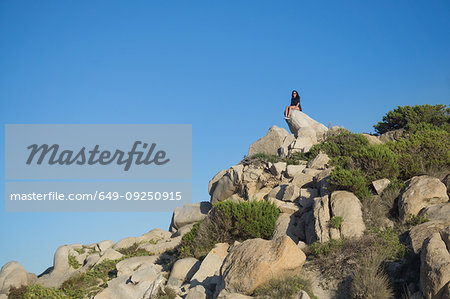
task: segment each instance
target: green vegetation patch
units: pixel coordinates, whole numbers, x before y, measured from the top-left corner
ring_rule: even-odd
[[[38,285],[32,285],[17,287],[19,288],[13,287],[10,288],[10,292],[7,299],[39,299],[44,298],[61,299],[65,299],[69,298],[64,292],[56,288],[49,287],[45,287]]]
[[[450,109],[445,105],[440,104],[436,105],[430,105],[405,106],[400,106],[393,110],[388,112],[383,118],[381,122],[377,123],[374,127],[377,133],[382,134],[391,131],[404,128],[410,130],[415,128],[419,125],[424,123],[443,128],[447,128],[450,123]]]
[[[207,218],[200,222],[194,225],[190,232],[184,235],[181,243],[178,249],[178,257],[182,258],[189,256],[193,256],[201,259],[213,248],[215,244],[224,242],[231,243],[235,241],[241,241],[252,238],[262,238],[267,239],[271,237],[275,228],[275,224],[280,212],[277,207],[273,203],[265,201],[236,202],[228,201],[223,201],[214,205]]]
[[[343,222],[344,222],[344,218],[340,216],[333,216],[330,220],[330,227],[337,229],[340,229]]]
[[[75,256],[71,254],[69,254],[68,257],[68,263],[72,268],[76,269],[80,268],[81,265],[80,265],[78,261],[77,261]]]

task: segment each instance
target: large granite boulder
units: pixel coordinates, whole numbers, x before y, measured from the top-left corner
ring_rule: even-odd
[[[250,295],[259,286],[274,278],[278,278],[284,275],[294,275],[299,274],[306,259],[305,255],[289,237],[285,236],[283,238],[274,240],[253,239],[249,239],[239,244],[234,245],[225,259],[220,270],[220,281],[216,289],[216,294],[218,294],[223,290],[232,293],[238,293]]]
[[[398,207],[399,205],[399,214],[402,219],[406,219],[411,215],[417,216],[422,209],[435,204],[446,203],[449,199],[446,186],[438,179],[430,176],[425,175],[423,176],[417,176],[410,179],[407,183],[406,187],[399,200]]]
[[[290,118],[286,120],[290,130],[295,136],[300,136],[299,131],[303,128],[312,128],[316,134],[317,141],[321,141],[324,137],[328,129],[326,126],[316,121],[303,112],[297,110],[293,110],[291,114]]]
[[[269,128],[267,135],[259,139],[251,145],[248,152],[248,156],[250,157],[256,154],[261,153],[272,155],[279,155],[279,149],[283,147],[285,139],[290,135],[285,129],[277,127],[275,125]]]
[[[450,254],[445,242],[442,238],[440,233],[434,233],[428,238],[427,238],[423,244],[421,252],[420,283],[425,298],[445,298],[441,295],[446,291],[444,287],[450,280]]]
[[[8,294],[10,287],[19,287],[23,285],[27,285],[34,282],[37,278],[36,275],[28,273],[21,264],[16,261],[12,261],[7,263],[1,268],[0,275],[0,294]]]
[[[220,268],[224,260],[228,253],[227,251],[229,246],[227,243],[218,243],[208,254],[204,259],[200,265],[198,269],[192,277],[190,281],[191,288],[201,285],[208,289],[214,289],[214,288],[218,282]]]
[[[201,263],[196,259],[192,257],[188,257],[181,259],[177,260],[173,266],[167,284],[169,286],[181,287],[184,281],[188,279],[188,282],[198,269]]]
[[[334,191],[330,197],[331,217],[342,217],[343,221],[339,229],[339,237],[361,237],[366,229],[363,219],[361,202],[359,200],[353,193],[346,191]]]

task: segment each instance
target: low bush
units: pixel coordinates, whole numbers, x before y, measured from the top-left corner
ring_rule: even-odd
[[[68,263],[72,268],[76,269],[80,268],[81,265],[79,264],[74,255],[70,254],[68,256]]]
[[[311,244],[310,249],[311,253],[317,257],[321,258],[319,257],[327,256],[331,253],[336,251],[343,247],[346,241],[345,239],[332,239],[328,241],[323,243],[317,242]]]
[[[368,145],[362,148],[357,152],[352,154],[351,158],[353,162],[353,168],[360,169],[369,182],[383,178],[394,179],[399,175],[398,157],[388,146],[380,144],[381,145]]]
[[[412,134],[407,138],[402,139],[396,142],[389,143],[388,146],[398,155],[398,159],[400,175],[399,174],[400,179],[405,180],[417,175],[426,174],[435,174],[440,172],[447,173],[450,168],[450,133],[444,130],[423,130]]]
[[[274,298],[277,299],[294,298],[292,297],[302,290],[308,294],[311,299],[317,298],[313,293],[311,283],[308,279],[303,278],[299,276],[291,276],[272,280],[266,284],[259,287],[254,291],[253,297],[260,298],[265,298],[270,299]]]
[[[361,201],[366,198],[372,194],[368,187],[369,182],[362,171],[358,169],[352,169],[348,170],[338,166],[332,171],[330,181],[330,186],[331,190],[347,190],[354,193]]]
[[[273,233],[276,221],[279,215],[279,210],[274,204],[266,201],[235,202],[229,201],[223,201],[214,205],[207,217],[202,221],[194,225],[190,232],[183,236],[182,241],[178,249],[178,256],[181,257],[193,256],[197,258],[202,258],[213,248],[216,243],[226,242],[231,243],[236,240],[241,241],[251,238],[269,238]]]
[[[38,285],[30,285],[26,286],[22,286],[17,288],[13,287],[10,288],[10,292],[7,299],[42,299],[40,298],[68,299],[69,297],[62,291],[56,288],[49,287],[45,287]]]

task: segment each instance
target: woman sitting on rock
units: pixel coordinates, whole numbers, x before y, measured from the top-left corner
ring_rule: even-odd
[[[292,110],[297,110],[302,111],[302,109],[300,103],[300,96],[299,96],[297,91],[293,89],[292,94],[291,101],[291,105],[286,107],[285,112],[285,119],[289,119],[291,114]]]

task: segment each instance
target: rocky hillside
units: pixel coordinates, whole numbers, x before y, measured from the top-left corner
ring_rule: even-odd
[[[298,110],[287,121],[291,133],[273,125],[264,137],[251,144],[247,156],[240,163],[217,173],[209,183],[210,202],[195,203],[176,208],[168,231],[155,229],[141,236],[122,239],[116,243],[108,240],[93,244],[62,245],[55,253],[53,266],[39,276],[27,272],[18,262],[12,261],[3,266],[0,273],[0,298],[236,298],[450,298],[450,204],[449,200],[450,172],[450,110],[443,105],[401,107],[389,112],[375,127],[378,135],[354,134],[340,127],[327,128]]]

